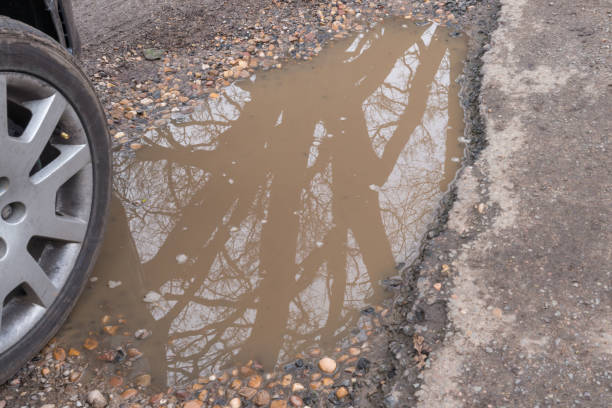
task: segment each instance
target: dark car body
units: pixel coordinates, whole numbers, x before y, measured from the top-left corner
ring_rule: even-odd
[[[77,55],[80,51],[80,42],[74,22],[72,7],[70,0],[0,0],[0,14],[22,22],[43,32],[56,40],[73,54]]]

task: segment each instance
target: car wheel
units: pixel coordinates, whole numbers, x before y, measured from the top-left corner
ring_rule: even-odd
[[[104,113],[90,84],[71,56],[48,36],[28,26],[5,17],[0,17],[0,366],[0,384],[8,379],[50,340],[72,309],[85,284],[101,243],[109,203],[111,168],[109,140]]]

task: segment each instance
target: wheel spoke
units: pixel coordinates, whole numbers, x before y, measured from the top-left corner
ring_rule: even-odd
[[[34,258],[28,255],[22,257],[23,263],[20,269],[22,278],[29,287],[40,302],[43,307],[47,308],[51,305],[58,294],[58,290]]]
[[[7,102],[8,98],[7,96],[6,77],[0,74],[0,139],[6,138],[8,135],[8,117]],[[0,316],[1,319],[1,313]]]
[[[87,145],[53,145],[60,151],[60,155],[54,160],[31,177],[32,183],[44,189],[46,193],[51,194],[54,199],[55,194],[59,188],[73,176],[86,166],[92,160]]]
[[[74,242],[78,243],[83,242],[86,232],[88,226],[86,222],[75,217],[54,215],[55,216],[46,217],[40,221],[33,235],[51,239],[54,239],[69,242]]]
[[[22,104],[31,111],[32,117],[25,130],[21,138],[27,144],[25,161],[28,167],[33,166],[38,159],[43,149],[48,142],[67,106],[67,102],[61,94],[56,93],[51,96],[44,99],[27,102]]]

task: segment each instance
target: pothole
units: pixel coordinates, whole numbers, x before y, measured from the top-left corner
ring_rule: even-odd
[[[231,85],[198,106],[189,115],[175,113],[167,125],[146,132],[145,146],[132,157],[116,156],[115,200],[107,239],[94,274],[99,280],[81,300],[62,336],[81,334],[84,327],[97,328],[102,314],[121,315],[132,330],[143,327],[153,334],[141,344],[144,357],[134,362],[134,370],[148,371],[162,384],[176,384],[254,359],[270,370],[311,346],[330,350],[354,334],[362,309],[381,303],[386,296],[378,281],[395,274],[396,266],[413,261],[442,196],[458,170],[463,152],[463,112],[459,104],[457,79],[462,71],[467,48],[465,39],[452,37],[445,28],[432,24],[418,26],[391,21],[345,40],[337,41],[312,61],[293,64],[278,72],[265,72]]]

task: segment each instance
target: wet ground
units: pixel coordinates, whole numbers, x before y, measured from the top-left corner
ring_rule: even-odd
[[[397,267],[412,262],[419,252],[422,237],[434,216],[440,199],[458,169],[463,152],[463,111],[459,105],[457,77],[462,73],[467,44],[463,37],[452,37],[444,27],[391,20],[331,45],[313,61],[293,64],[278,72],[260,72],[226,87],[193,107],[190,113],[173,113],[165,125],[148,129],[143,138],[143,147],[133,155],[116,152],[114,194],[109,232],[92,281],[58,339],[59,343],[82,344],[86,327],[97,340],[119,347],[139,328],[152,332],[138,347],[144,355],[133,364],[132,373],[150,373],[158,386],[188,382],[255,359],[268,371],[313,347],[321,347],[324,353],[349,340],[364,308],[381,303],[386,296],[379,281],[397,273]]]

